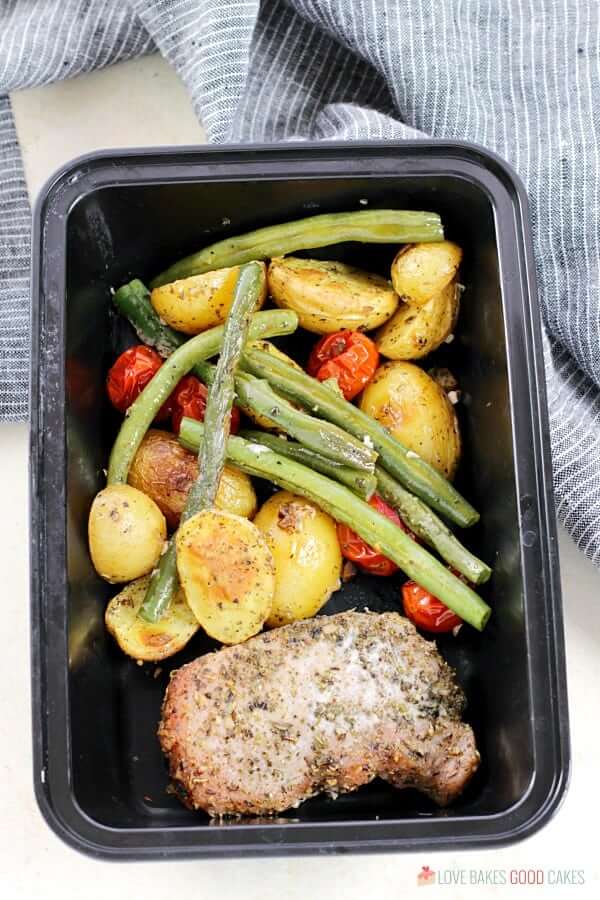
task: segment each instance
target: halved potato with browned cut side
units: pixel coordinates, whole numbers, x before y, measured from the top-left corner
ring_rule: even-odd
[[[380,276],[340,262],[314,260],[292,257],[272,259],[268,271],[268,288],[273,299],[279,307],[291,309],[297,313],[302,327],[314,333],[327,334],[345,329],[367,331],[380,326],[394,313],[398,304],[398,297],[388,280]]]
[[[275,587],[275,572],[273,556],[262,533],[248,520],[230,513],[213,509],[197,513],[181,525],[177,533],[177,568],[186,599],[194,615],[207,633],[224,644],[235,644],[246,640],[260,631],[271,610]]]
[[[107,629],[113,636],[122,650],[133,659],[143,661],[160,661],[173,655],[183,648],[198,630],[199,626],[196,618],[189,607],[181,590],[177,592],[164,615],[156,623],[150,623],[138,616],[138,612],[144,600],[151,576],[146,576],[129,584],[109,602],[105,614],[105,622]]]
[[[375,337],[375,342],[380,353],[390,359],[397,360],[409,360],[420,359],[437,349],[452,332],[458,318],[460,289],[454,279],[439,293],[422,306],[412,306],[402,301],[392,318],[379,329]]]
[[[409,305],[422,306],[439,294],[455,277],[462,258],[462,249],[455,243],[448,241],[409,244],[401,249],[393,261],[391,269],[392,284],[400,299]]]
[[[157,313],[165,323],[177,330],[190,335],[195,335],[225,322],[232,303],[240,266],[218,269],[173,282],[154,289],[151,293],[151,303]],[[257,309],[262,306],[266,297],[266,276],[263,280],[263,285]],[[260,263],[264,273],[266,264]]]

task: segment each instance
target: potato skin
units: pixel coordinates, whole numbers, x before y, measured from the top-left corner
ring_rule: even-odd
[[[330,334],[342,329],[367,331],[382,325],[394,312],[398,304],[398,297],[388,281],[380,276],[339,262],[311,260],[293,257],[272,259],[268,269],[268,285],[270,293],[277,306],[294,310],[299,316],[300,325],[309,331],[319,334]]]
[[[314,503],[286,491],[280,491],[267,500],[256,515],[254,523],[263,533],[272,552],[275,565],[275,593],[272,608],[266,624],[271,627],[283,625],[315,615],[339,587],[342,558],[334,520]]]
[[[198,630],[199,626],[185,599],[183,592],[178,590],[170,605],[168,613],[155,623],[148,623],[137,615],[145,596],[151,576],[144,576],[129,584],[115,597],[109,602],[105,614],[105,625],[110,634],[114,637],[122,651],[134,659],[144,661],[158,661],[168,658],[183,648]]]
[[[226,644],[240,643],[260,631],[271,609],[275,586],[275,572],[272,554],[262,534],[256,526],[248,520],[226,512],[212,509],[201,512],[189,518],[177,531],[177,564],[180,581],[190,608],[206,632],[212,637]]]
[[[197,476],[198,466],[196,455],[183,448],[172,433],[157,429],[149,429],[133,460],[128,479],[130,484],[153,499],[163,513],[171,530],[177,527],[189,491]],[[250,478],[235,467],[226,464],[223,471],[216,500],[217,507],[251,519],[257,508],[256,495]]]
[[[460,457],[460,436],[458,422],[452,405],[439,385],[423,370],[409,362],[393,361],[380,367],[360,398],[360,408],[387,428],[394,437],[433,466],[449,479],[454,476]]]
[[[422,243],[407,245],[400,250],[392,263],[391,274],[393,287],[402,300],[409,305],[422,306],[438,294],[454,279],[462,258],[462,249],[457,245],[449,241]]]
[[[165,517],[152,499],[130,485],[114,484],[106,487],[97,494],[90,510],[88,525],[89,546],[92,561],[96,570],[103,578],[112,583],[127,582],[146,574],[154,568],[162,552],[167,533]]]
[[[154,289],[151,293],[151,303],[160,318],[174,329],[190,335],[198,334],[210,328],[224,323],[232,303],[234,290],[239,272],[239,265],[234,267],[219,269],[179,280]],[[262,306],[266,297],[266,276],[257,308]],[[266,270],[264,263],[260,263],[265,274]]]
[[[459,310],[459,289],[454,279],[442,291],[422,306],[411,306],[402,300],[393,317],[379,329],[375,337],[375,342],[380,353],[390,359],[397,360],[412,360],[424,357],[439,347],[452,331],[457,321]]]

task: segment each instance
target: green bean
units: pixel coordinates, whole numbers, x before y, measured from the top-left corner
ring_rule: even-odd
[[[142,342],[156,349],[162,357],[167,357],[187,340],[188,336],[174,330],[161,322],[150,301],[150,290],[138,279],[134,279],[117,290],[113,296],[113,302],[115,306],[124,317],[128,319]]]
[[[359,485],[362,477],[373,472],[376,454],[363,444],[336,427],[308,415],[295,407],[271,389],[268,382],[238,373],[236,377],[236,391],[242,408],[269,420],[272,424],[299,440],[303,454],[311,453],[323,460],[323,464],[328,463],[348,472],[344,474],[352,484]],[[195,371],[204,383],[210,385],[214,377],[215,368],[211,363],[203,362],[195,366]],[[361,495],[375,484],[374,480],[367,479],[357,492]],[[330,470],[318,469],[332,475]],[[290,453],[290,458],[299,458]]]
[[[143,343],[154,348],[164,357],[168,357],[180,346],[191,338],[187,335],[176,331],[163,323],[150,302],[150,291],[139,279],[135,279],[117,290],[112,298],[117,309],[130,323]],[[209,362],[199,361],[191,371],[206,384],[210,384],[214,376],[215,366]],[[260,335],[264,338],[291,333],[297,326],[297,319],[292,320],[288,318],[280,324],[276,323],[276,330],[267,329]]]
[[[479,514],[440,473],[394,438],[389,431],[357,407],[339,397],[332,391],[313,378],[271,355],[256,349],[248,349],[244,352],[242,367],[245,371],[269,381],[275,391],[302,404],[320,417],[344,429],[363,441],[367,441],[379,454],[378,464],[431,507],[451,521],[462,527],[473,525],[479,518]]]
[[[404,243],[441,241],[444,236],[439,214],[429,212],[394,210],[363,210],[359,211],[317,215],[252,231],[242,235],[221,240],[179,261],[155,278],[151,283],[152,288],[180,279],[212,270],[237,265],[253,260],[269,259],[306,249],[312,249],[348,241],[371,243]]]
[[[223,338],[224,326],[218,326],[188,340],[170,356],[129,409],[115,442],[110,456],[107,480],[109,484],[126,482],[131,463],[147,430],[161,407],[180,381],[200,360],[208,358],[219,352]],[[249,333],[250,340],[293,332],[297,326],[297,316],[294,312],[273,310],[254,314]]]
[[[475,584],[485,583],[491,575],[491,569],[462,545],[445,524],[423,501],[416,497],[399,484],[380,466],[376,466],[375,473],[378,493],[385,501],[396,509],[407,526],[420,538],[435,549],[447,563]]]
[[[250,375],[239,374],[236,380],[236,391],[240,404],[265,417],[270,423],[279,427],[310,449],[328,458],[367,472],[373,472],[375,462],[377,455],[373,450],[336,426],[313,417],[295,407],[286,399],[276,394],[266,380],[256,378]]]
[[[185,521],[197,513],[213,507],[226,457],[226,444],[229,434],[230,416],[234,395],[234,380],[235,372],[249,330],[252,312],[256,308],[264,278],[264,269],[254,262],[240,268],[232,303],[224,329],[221,354],[217,366],[213,385],[209,391],[205,413],[206,429],[200,445],[199,458],[199,473],[188,495],[181,519]],[[161,558],[159,565],[153,574],[147,592],[138,614],[143,619],[149,622],[156,622],[167,610],[178,587],[178,578],[176,562],[176,534],[170,537],[168,550]]]
[[[283,488],[313,501],[336,520],[349,526],[368,544],[375,547],[393,561],[412,579],[443,602],[466,622],[479,630],[483,629],[491,613],[490,607],[473,591],[425,549],[417,544],[396,525],[344,486],[292,460],[279,455],[261,444],[251,443],[238,436],[231,436],[227,444],[227,455],[229,460],[250,475],[268,479]],[[203,424],[185,417],[180,428],[180,439],[184,445],[193,445],[201,440]]]
[[[248,432],[256,442],[261,442],[284,455],[310,466],[348,486],[361,496],[369,499],[375,491],[376,481],[371,471],[358,469],[354,464],[348,464],[342,461],[334,451],[334,458],[330,458],[302,444],[301,435],[306,434],[306,424],[296,408],[287,409],[287,402],[278,396],[276,400],[277,406],[276,419],[271,419],[284,430],[281,408],[285,401],[287,417],[297,425],[293,430],[296,436],[300,438],[299,443],[266,432],[256,431]],[[205,384],[210,385],[214,378],[215,366],[208,362],[202,362],[196,366],[194,370]],[[264,404],[256,404],[253,394],[247,394],[244,401],[244,408],[250,412],[264,416]],[[314,421],[309,417],[308,427],[314,438]],[[236,379],[236,389],[241,382],[239,373]],[[273,412],[273,404],[270,404],[270,412]],[[316,439],[322,439],[322,435]],[[270,396],[274,398],[273,392]]]
[[[374,477],[326,459],[297,443],[276,435],[256,430],[242,430],[240,436],[253,443],[263,444],[279,454],[295,460],[344,484],[364,499],[368,500],[376,490],[383,499],[397,510],[408,527],[422,540],[435,549],[442,558],[457,571],[476,584],[485,583],[491,575],[491,568],[465,548],[445,524],[425,503],[405,489],[377,464]],[[197,446],[193,445],[188,448],[197,451]]]
[[[372,496],[376,489],[376,479],[374,475],[326,458],[301,444],[276,435],[256,430],[243,430],[239,435],[252,443],[259,443],[271,449],[281,455],[301,463],[336,480],[350,488],[356,494],[367,500]]]
[[[214,380],[210,387],[204,416],[205,432],[199,456],[199,470],[201,474],[192,487],[186,507],[194,507],[194,512],[214,506],[226,456],[226,445],[230,429],[230,416],[235,394],[236,370],[248,335],[252,313],[256,307],[265,277],[263,267],[253,262],[241,267],[225,327],[222,349],[216,369]]]
[[[177,555],[175,534],[169,538],[167,549],[161,557],[158,567],[153,571],[144,600],[138,611],[137,616],[150,623],[156,622],[168,613],[169,606],[179,587],[179,579],[177,571]]]

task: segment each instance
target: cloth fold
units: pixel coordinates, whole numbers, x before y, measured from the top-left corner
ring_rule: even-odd
[[[266,0],[49,0],[0,0],[0,94],[74,75],[158,49],[178,72],[212,142],[438,137],[474,141],[495,150],[517,169],[529,191],[542,313],[547,332],[545,358],[558,515],[586,555],[600,565],[600,104],[600,4],[595,0]],[[0,97],[0,420],[26,416],[29,218],[23,173],[8,97]]]

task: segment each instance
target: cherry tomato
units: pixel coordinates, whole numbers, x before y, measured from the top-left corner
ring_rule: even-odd
[[[360,332],[344,330],[328,335],[320,339],[314,347],[309,358],[307,372],[321,381],[335,377],[346,400],[352,400],[367,384],[372,378],[377,368],[379,360],[379,354],[374,342]]]
[[[351,529],[343,524],[337,524],[337,531],[338,538],[343,556],[354,563],[365,572],[382,576],[389,576],[395,573],[398,568],[395,563],[371,547]],[[386,504],[378,495],[374,495],[369,501],[370,505],[397,525],[414,539],[414,535],[404,524],[395,510]]]
[[[462,624],[462,619],[453,612],[436,597],[413,581],[407,581],[402,587],[402,595],[405,614],[417,627],[432,633],[445,633]]]
[[[159,354],[154,350],[144,345],[137,345],[123,352],[118,358],[109,371],[107,378],[107,391],[112,405],[120,412],[124,414],[141,393],[162,365],[163,361]],[[157,422],[170,417],[172,406],[170,397],[161,408],[156,417]]]
[[[192,375],[187,375],[181,381],[172,396],[173,402],[172,425],[173,431],[178,435],[182,419],[186,416],[203,422],[205,413],[208,393],[206,386],[197,378]],[[235,406],[232,410],[230,430],[235,434],[239,428],[240,420],[240,412]]]

